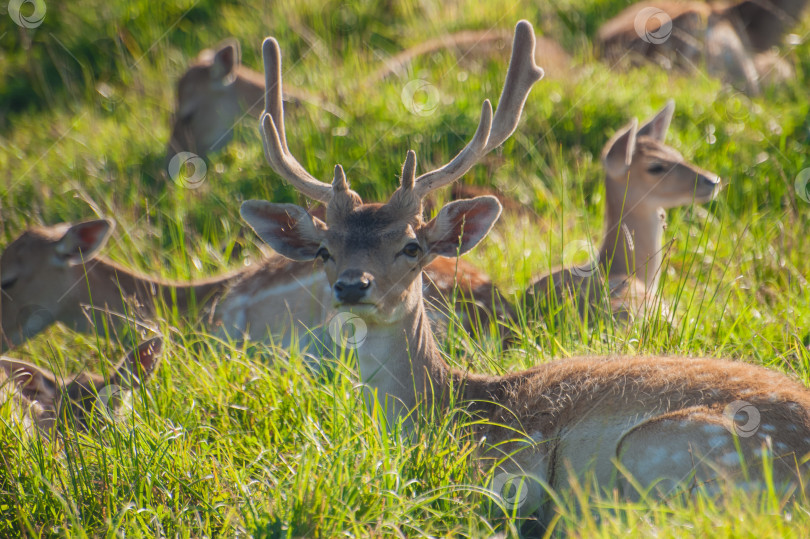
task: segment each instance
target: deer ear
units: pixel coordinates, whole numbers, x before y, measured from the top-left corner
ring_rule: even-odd
[[[426,237],[429,255],[453,257],[466,253],[478,244],[489,232],[501,213],[502,207],[499,201],[494,196],[482,196],[471,199],[451,202],[443,207],[432,221],[426,225]]]
[[[626,175],[632,162],[632,157],[635,150],[638,121],[634,118],[628,125],[612,137],[603,150],[602,157],[602,163],[609,178],[619,178],[623,179]]]
[[[222,43],[214,53],[210,72],[212,80],[220,81],[226,85],[232,83],[236,77],[236,69],[241,63],[241,54],[239,42],[234,39],[229,39]]]
[[[92,259],[106,243],[111,235],[115,225],[111,220],[100,219],[81,223],[71,226],[64,235],[57,243],[55,249],[59,261],[68,265],[77,265]]]
[[[52,373],[48,370],[23,361],[5,357],[0,357],[0,365],[6,371],[7,375],[16,385],[21,395],[32,401],[38,401],[44,404],[50,404],[56,401],[58,386]]]
[[[658,113],[639,128],[637,133],[637,137],[646,136],[654,139],[660,142],[664,141],[673,116],[675,107],[674,100],[670,99],[662,109]]]
[[[131,389],[136,388],[149,379],[155,370],[158,364],[163,345],[163,339],[160,337],[155,337],[138,345],[134,350],[130,351],[118,365],[115,373],[111,379],[111,383],[125,386]]]
[[[327,227],[325,223],[309,214],[304,208],[293,204],[280,204],[259,200],[247,200],[242,205],[240,211],[242,217],[261,239],[282,255],[293,260],[305,261],[314,259],[321,246]]]

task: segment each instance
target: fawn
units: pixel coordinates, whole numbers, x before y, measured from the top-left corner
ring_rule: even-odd
[[[662,266],[663,254],[663,232],[666,226],[665,209],[713,200],[720,188],[720,178],[687,162],[679,152],[663,143],[674,112],[674,102],[670,100],[658,113],[639,128],[635,119],[617,133],[605,146],[602,153],[602,164],[605,171],[606,203],[606,230],[597,258],[584,266],[559,269],[540,278],[527,288],[525,295],[528,304],[540,304],[546,309],[568,295],[576,298],[580,314],[596,309],[606,298],[610,312],[620,318],[635,316],[653,308]]]

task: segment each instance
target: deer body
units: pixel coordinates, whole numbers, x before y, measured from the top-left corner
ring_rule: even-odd
[[[94,220],[70,226],[66,224],[28,230],[8,246],[0,259],[2,329],[0,349],[18,346],[56,322],[80,332],[90,333],[102,329],[104,320],[113,327],[124,326],[127,318],[154,319],[159,302],[176,310],[179,316],[192,316],[207,312],[211,327],[222,337],[263,341],[270,336],[281,347],[288,348],[296,334],[304,348],[314,340],[324,340],[320,332],[333,314],[328,286],[319,265],[272,256],[256,264],[256,268],[191,282],[171,282],[136,273],[97,254],[112,234],[112,221]],[[485,326],[490,319],[511,317],[514,313],[486,275],[466,262],[457,268],[454,259],[440,258],[424,270],[428,275],[426,292],[434,321],[444,321],[449,314],[447,306],[456,285],[460,298],[455,305],[465,330],[473,332],[480,321]]]
[[[754,484],[765,478],[756,460],[766,454],[774,460],[774,478],[779,488],[794,489],[810,448],[810,391],[780,374],[742,363],[686,358],[584,358],[559,361],[507,376],[484,376],[451,369],[439,353],[425,308],[421,268],[437,256],[457,256],[470,250],[487,234],[502,211],[497,199],[487,196],[447,203],[430,222],[422,220],[422,200],[431,191],[455,181],[491,149],[501,144],[515,129],[529,91],[543,73],[534,63],[534,38],[531,24],[521,20],[516,27],[512,58],[496,114],[485,100],[479,127],[469,144],[445,166],[416,177],[415,153],[408,151],[399,187],[386,204],[365,204],[349,187],[341,166],[336,166],[332,185],[321,182],[304,170],[287,149],[281,98],[281,63],[278,42],[268,37],[263,44],[267,90],[266,111],[261,120],[266,157],[275,170],[305,195],[327,204],[325,222],[298,206],[254,200],[244,202],[240,212],[257,234],[283,255],[298,260],[322,259],[336,309],[353,313],[367,324],[367,334],[355,351],[369,404],[385,411],[389,423],[412,420],[405,414],[421,403],[442,408],[454,392],[485,425],[478,424],[476,434],[484,436],[485,459],[502,459],[500,470],[518,475],[529,490],[529,502],[520,508],[521,514],[542,508],[545,498],[539,479],[555,489],[568,487],[567,470],[593,472],[603,487],[610,487],[615,478],[624,497],[638,497],[634,484],[643,489],[668,482],[663,491],[727,477],[737,485]],[[761,416],[761,434],[734,437],[738,399],[755,406]],[[739,471],[746,464],[747,479]],[[512,454],[515,445],[525,450]],[[614,461],[625,471],[619,475]]]
[[[663,233],[666,226],[666,208],[709,201],[715,196],[721,184],[718,177],[687,162],[679,152],[663,143],[675,106],[671,100],[662,110],[637,130],[635,120],[611,139],[603,149],[602,160],[606,175],[606,231],[597,258],[584,267],[559,269],[537,280],[526,292],[527,301],[550,303],[552,296],[557,302],[570,295],[577,299],[581,313],[598,306],[606,298],[612,313],[620,317],[635,315],[653,307],[663,261]]]
[[[795,24],[806,4],[806,0],[784,0],[764,3],[747,0],[730,4],[718,3],[660,1],[636,3],[627,8],[600,28],[598,35],[599,46],[604,56],[614,61],[622,60],[628,51],[668,68],[675,66],[690,68],[705,62],[709,72],[733,84],[741,86],[749,93],[758,94],[763,81],[774,83],[793,77],[792,67],[782,59],[772,54],[770,49],[779,43],[788,26]]]
[[[122,403],[121,389],[128,391],[136,388],[150,377],[157,366],[162,348],[162,339],[154,338],[141,344],[128,354],[112,371],[108,377],[85,372],[62,378],[43,368],[29,363],[0,355],[0,407],[10,406],[11,423],[20,424],[28,435],[32,435],[36,432],[52,437],[60,423],[65,421],[64,411],[70,408],[70,417],[79,428],[85,428],[90,414],[99,406],[113,413]],[[104,391],[105,387],[114,388],[114,392]],[[107,400],[98,402],[99,397]]]

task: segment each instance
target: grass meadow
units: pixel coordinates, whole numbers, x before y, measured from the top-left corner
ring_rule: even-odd
[[[472,340],[458,332],[447,347],[451,363],[483,372],[507,372],[574,355],[620,353],[731,357],[785,372],[810,385],[810,203],[802,171],[810,169],[810,15],[791,31],[798,36],[781,50],[796,68],[797,78],[751,99],[705,74],[667,73],[655,67],[616,72],[595,57],[592,42],[600,25],[627,5],[626,0],[531,2],[400,0],[369,2],[162,0],[44,2],[46,12],[39,27],[22,28],[0,9],[0,249],[30,226],[111,216],[118,226],[103,254],[130,267],[167,278],[198,279],[238,268],[262,257],[262,246],[237,213],[243,199],[303,202],[266,164],[254,118],[237,123],[233,143],[208,158],[205,179],[195,190],[171,181],[163,166],[176,80],[198,51],[232,35],[240,39],[244,65],[261,70],[261,39],[272,34],[283,47],[285,83],[303,88],[345,111],[342,118],[309,104],[287,107],[287,132],[292,153],[317,177],[329,178],[334,164],[342,162],[352,187],[370,201],[393,193],[407,149],[415,149],[422,171],[448,161],[474,133],[483,98],[498,100],[511,44],[496,54],[462,57],[450,50],[419,56],[396,75],[370,85],[362,82],[388,57],[428,39],[464,29],[512,28],[523,17],[533,23],[537,34],[555,40],[572,56],[569,63],[534,86],[516,134],[464,177],[464,183],[497,188],[528,207],[528,213],[505,215],[488,238],[465,258],[486,272],[517,303],[532,278],[559,264],[585,262],[588,252],[571,246],[601,241],[605,197],[599,153],[612,134],[634,117],[644,120],[672,97],[677,107],[667,141],[692,162],[723,177],[724,189],[713,203],[669,211],[661,292],[676,313],[672,324],[655,318],[618,326],[605,319],[590,328],[571,316],[546,325],[521,310],[518,348],[501,354],[498,338]],[[523,522],[498,515],[483,488],[489,471],[475,466],[478,441],[466,432],[460,410],[420,421],[412,441],[398,430],[387,431],[366,412],[351,355],[336,362],[330,374],[312,374],[300,353],[267,345],[223,343],[170,313],[157,327],[167,340],[161,365],[147,389],[136,392],[121,421],[97,425],[90,435],[68,430],[60,441],[27,440],[5,419],[0,424],[0,537],[160,537],[517,536]],[[731,492],[721,501],[702,496],[630,504],[585,482],[556,496],[549,537],[808,537],[810,509],[768,493]],[[61,370],[99,369],[130,346],[134,334],[87,336],[56,326],[9,355]],[[403,97],[403,88],[414,79],[430,84],[415,113]]]

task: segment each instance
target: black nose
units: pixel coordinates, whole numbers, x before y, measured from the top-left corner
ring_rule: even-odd
[[[712,187],[719,186],[721,183],[721,179],[719,176],[711,175],[706,175],[702,177],[704,182],[705,183]]]
[[[371,286],[372,281],[371,276],[364,274],[345,274],[338,279],[333,286],[336,299],[341,303],[350,304],[355,304],[360,302],[367,294]]]

